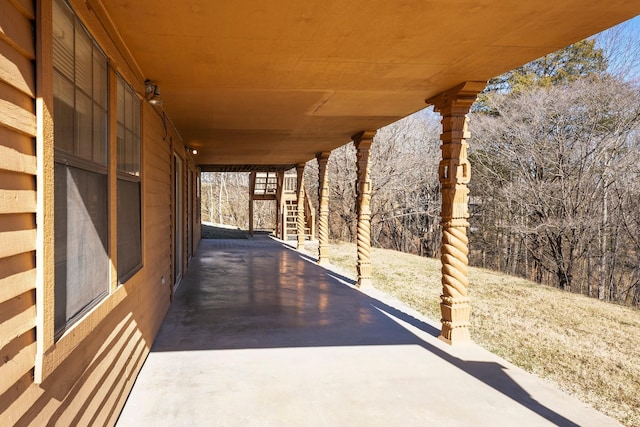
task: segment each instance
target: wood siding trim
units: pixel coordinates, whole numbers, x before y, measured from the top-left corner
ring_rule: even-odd
[[[36,43],[37,96],[36,100],[37,130],[36,142],[37,180],[37,211],[36,216],[38,225],[36,259],[38,267],[36,292],[37,298],[37,351],[34,378],[37,383],[43,380],[44,353],[54,344],[54,286],[55,282],[54,255],[55,242],[54,236],[54,146],[53,111],[54,100],[53,91],[53,26],[52,17],[53,11],[52,0],[37,0]]]

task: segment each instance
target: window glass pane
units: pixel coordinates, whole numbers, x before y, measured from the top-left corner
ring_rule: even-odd
[[[76,94],[76,143],[77,151],[75,154],[84,159],[92,160],[93,156],[93,135],[92,104],[91,99],[82,92],[77,89]]]
[[[93,110],[93,139],[94,143],[93,148],[93,161],[106,166],[107,152],[107,123],[106,110],[94,103]]]
[[[141,220],[140,213],[141,209],[140,194],[140,183],[122,179],[118,179],[117,204],[118,202],[118,246],[118,278],[120,283],[124,283],[129,276],[139,269],[142,263],[141,238]]]
[[[133,109],[132,111],[133,103],[133,96],[130,88],[128,86],[125,92],[125,127],[131,131],[133,127]]]
[[[118,171],[124,172],[126,164],[125,153],[125,130],[124,125],[118,124],[117,131],[117,145],[118,143],[117,152],[117,167]]]
[[[133,112],[134,116],[133,121],[133,131],[137,138],[141,136],[140,128],[141,126],[141,115],[140,110],[141,106],[141,102],[137,97],[133,97]]]
[[[93,98],[95,103],[106,109],[107,105],[107,68],[106,58],[100,50],[94,47],[93,76]]]
[[[124,129],[118,128],[118,135],[119,141],[118,148],[118,171],[127,173],[133,176],[140,176],[140,125],[140,101],[131,88],[119,75],[118,77],[118,98],[117,102],[118,106],[118,118],[119,126],[124,125]],[[124,141],[120,141],[120,138],[124,138]]]
[[[122,79],[118,75],[117,84],[117,121],[124,125],[125,121],[125,85]]]
[[[54,2],[53,7],[53,11],[55,18],[53,22],[53,60],[54,66],[58,70],[70,80],[74,80],[74,63],[73,59],[74,45],[74,19],[68,8],[64,5]]]
[[[92,92],[92,42],[80,25],[76,25],[75,65],[76,75],[75,77],[76,85],[86,93],[91,96]]]
[[[134,139],[133,143],[134,145],[134,166],[133,171],[132,171],[135,176],[140,176],[141,164],[141,154],[140,139],[139,137],[134,135],[133,137]]]
[[[57,333],[61,332],[70,321],[83,314],[97,301],[109,291],[109,272],[107,210],[107,176],[57,163],[55,167],[55,329]]]
[[[69,152],[73,152],[73,146],[74,140],[73,136],[74,126],[74,86],[56,72],[54,74],[54,113],[55,117],[54,128],[54,143],[56,148]]]
[[[133,175],[136,168],[135,167],[135,156],[134,152],[133,135],[128,129],[125,135],[126,159],[126,163],[125,167],[123,171]]]

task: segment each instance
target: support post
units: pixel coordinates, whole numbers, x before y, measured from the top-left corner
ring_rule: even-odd
[[[318,254],[318,263],[322,265],[327,264],[329,260],[328,253],[329,227],[328,221],[329,219],[329,186],[327,174],[327,165],[330,154],[330,152],[319,152],[316,157],[318,164],[318,178],[319,182],[318,189],[319,211],[318,228],[318,239],[319,243]]]
[[[470,306],[467,290],[469,285],[468,272],[468,239],[466,233],[468,226],[468,184],[470,180],[470,164],[467,158],[467,114],[477,95],[485,86],[486,82],[466,82],[448,91],[428,100],[427,104],[433,104],[435,109],[442,117],[442,127],[441,141],[442,159],[439,165],[439,176],[442,198],[441,216],[442,236],[441,250],[442,272],[442,291],[441,300],[442,328],[440,338],[451,345],[470,341]]]
[[[283,205],[282,200],[284,181],[284,172],[279,170],[276,174],[277,181],[276,196],[276,215],[275,228],[274,232],[276,237],[283,239],[282,232],[282,211]]]
[[[251,172],[249,180],[249,232],[250,236],[254,236],[254,196],[255,192],[256,172]]]
[[[357,270],[358,276],[357,287],[366,287],[371,286],[371,269],[370,222],[371,212],[370,208],[371,188],[371,183],[369,173],[369,166],[370,148],[376,132],[362,132],[352,137],[356,148],[357,172],[357,181],[356,185],[357,201],[357,213],[358,217],[357,226]]]
[[[301,163],[296,166],[297,178],[296,188],[297,198],[297,214],[296,221],[297,243],[297,249],[299,250],[304,248],[305,234],[305,208],[304,204],[305,202],[304,197],[305,193],[304,188],[304,172],[305,164]]]

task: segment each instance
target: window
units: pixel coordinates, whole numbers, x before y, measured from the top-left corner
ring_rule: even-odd
[[[140,120],[140,101],[129,85],[118,74],[117,83],[117,191],[117,246],[118,260],[117,265],[119,282],[123,283],[141,267],[142,263],[141,234],[141,194],[140,171],[141,167]]]
[[[62,0],[56,0],[53,6],[54,122],[55,170],[54,174],[55,236],[55,313],[54,330],[58,336],[109,292],[109,248],[108,239],[107,97],[108,91],[107,58],[69,8]]]

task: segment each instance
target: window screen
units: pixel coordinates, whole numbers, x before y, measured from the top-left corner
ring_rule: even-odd
[[[56,331],[61,331],[71,321],[77,318],[108,292],[109,274],[107,226],[108,217],[107,206],[107,180],[106,175],[87,171],[83,169],[56,163],[55,168],[55,321]]]
[[[56,0],[53,5],[54,125],[55,169],[54,178],[55,236],[55,330],[58,335],[108,293],[109,285],[107,154],[107,58],[63,0]]]

